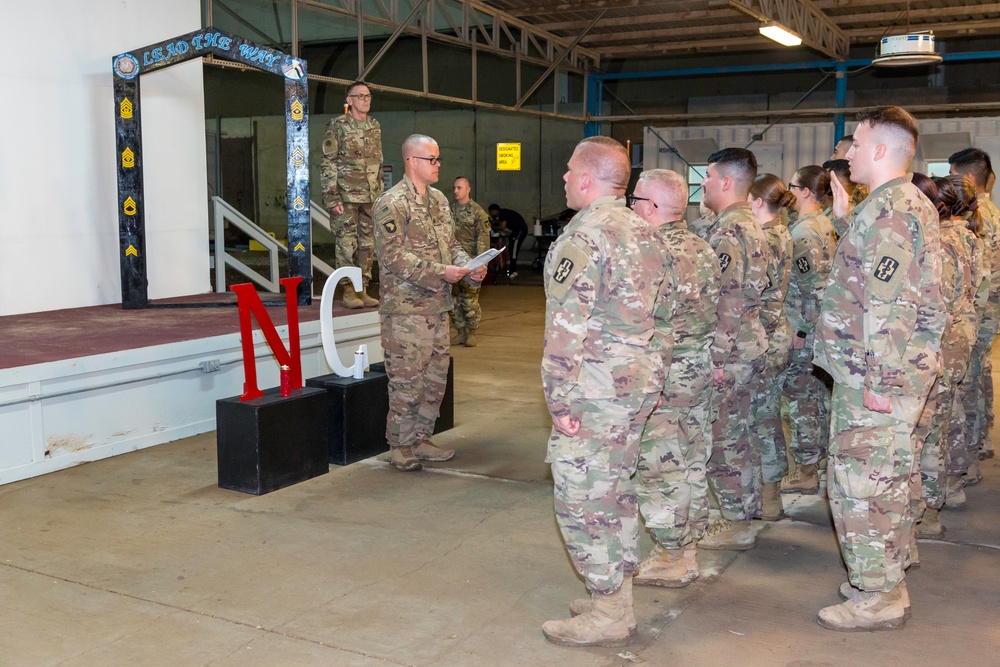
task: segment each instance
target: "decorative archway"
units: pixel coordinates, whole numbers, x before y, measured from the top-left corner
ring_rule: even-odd
[[[145,74],[209,54],[282,76],[285,82],[288,236],[289,276],[301,276],[297,300],[300,305],[311,304],[311,245],[308,152],[308,92],[305,61],[226,32],[207,27],[178,37],[115,56],[113,62],[117,156],[118,208],[122,301],[124,309],[140,309],[149,307],[145,244],[144,198],[142,168],[140,77]]]

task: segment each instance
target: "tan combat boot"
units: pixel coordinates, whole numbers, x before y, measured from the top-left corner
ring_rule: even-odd
[[[637,634],[637,621],[634,614],[633,601],[634,600],[632,591],[633,579],[631,575],[626,574],[624,578],[621,589],[625,611],[625,621],[631,637]],[[581,598],[573,601],[570,605],[571,616],[575,617],[593,612],[593,600],[590,598]]]
[[[838,590],[838,596],[843,600],[847,601],[852,599],[862,592],[850,584],[850,582],[844,582]],[[911,616],[911,609],[909,596],[905,580],[898,584],[897,588],[901,590],[902,601],[904,609],[904,619],[909,619]]]
[[[799,465],[794,473],[790,473],[783,478],[780,483],[780,493],[799,493],[805,495],[816,495],[819,491],[819,477],[816,464]]]
[[[380,301],[367,294],[367,284],[361,292],[356,293],[361,300],[365,308],[377,307]]]
[[[763,483],[762,500],[762,514],[761,519],[764,521],[773,522],[778,521],[784,517],[783,507],[779,489],[779,482]]]
[[[391,450],[389,461],[392,466],[401,471],[418,471],[422,469],[422,464],[414,455],[412,447],[393,447]]]
[[[629,643],[630,634],[626,619],[627,616],[623,590],[625,583],[622,587],[609,594],[592,593],[592,610],[586,613],[566,620],[554,620],[545,622],[542,627],[543,634],[551,642],[561,646],[580,647],[588,646],[623,647]]]
[[[980,466],[978,460],[974,460],[969,463],[968,469],[964,476],[964,482],[966,487],[975,485],[981,481],[982,477]]]
[[[431,461],[436,462],[447,461],[451,459],[455,456],[455,450],[444,449],[436,446],[428,439],[418,440],[417,445],[413,448],[413,452],[417,459],[424,461]]]
[[[344,306],[349,309],[359,309],[364,307],[364,304],[358,294],[350,284],[345,284],[343,292],[342,301]]]
[[[820,625],[828,629],[845,632],[901,629],[906,621],[902,585],[898,585],[889,592],[871,591],[858,591],[846,602],[824,608],[819,611],[817,619]]]
[[[967,500],[964,488],[964,481],[962,475],[948,475],[946,483],[945,503],[944,507],[945,509],[958,511],[966,509],[967,504]]]
[[[696,558],[697,548],[694,542],[679,549],[666,549],[659,545],[654,545],[653,551],[639,566],[639,570],[633,580],[635,585],[674,588],[685,587],[699,578],[700,574]]]
[[[922,538],[929,539],[943,539],[946,529],[941,521],[940,510],[936,509],[926,508],[920,521],[915,527],[916,535]]]
[[[474,334],[474,329],[469,328],[466,332],[466,339],[464,343],[465,347],[474,347],[478,344]]]
[[[460,345],[464,345],[467,340],[467,329],[463,328],[458,328],[456,336],[451,339],[450,344],[455,346]]]
[[[698,548],[714,550],[748,550],[757,545],[757,536],[750,520],[733,522],[726,519],[722,519],[712,523],[707,529],[704,536],[697,544]]]

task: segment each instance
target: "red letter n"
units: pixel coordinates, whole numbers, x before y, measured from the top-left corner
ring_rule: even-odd
[[[249,283],[232,285],[232,290],[237,296],[245,376],[244,391],[240,401],[245,401],[263,396],[263,392],[259,390],[257,384],[251,315],[255,318],[279,366],[289,366],[292,389],[301,389],[303,385],[300,351],[299,325],[296,294],[298,284],[302,281],[301,277],[279,279],[286,291],[286,309],[288,324],[289,347],[286,351],[274,325],[253,285]]]

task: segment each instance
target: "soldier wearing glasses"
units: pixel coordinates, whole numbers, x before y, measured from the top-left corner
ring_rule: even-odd
[[[450,208],[445,194],[430,186],[438,181],[440,164],[439,148],[435,140],[425,135],[410,135],[403,144],[404,178],[378,198],[374,205],[375,239],[381,275],[381,339],[388,378],[389,412],[387,420],[387,440],[391,450],[390,463],[400,471],[421,470],[421,461],[446,461],[454,456],[456,452],[437,447],[430,440],[445,390],[449,360],[449,313],[452,309],[451,285],[464,279],[477,286],[486,275],[486,266],[471,271],[463,266],[471,259],[456,239]]]
[[[371,280],[374,248],[372,205],[383,190],[381,132],[379,121],[367,116],[371,106],[371,92],[365,83],[358,81],[348,86],[346,100],[348,111],[328,123],[323,145],[323,157],[321,163],[321,185],[324,203],[330,214],[332,230],[336,237],[335,267],[358,266],[362,269],[364,289],[358,294],[348,282],[344,285],[343,302],[347,308],[375,307],[379,302],[367,294],[367,286]]]

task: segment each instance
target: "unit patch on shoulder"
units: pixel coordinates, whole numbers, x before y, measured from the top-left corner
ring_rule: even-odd
[[[394,234],[397,230],[397,226],[394,220],[390,219],[382,223],[383,228],[390,234]]]
[[[798,271],[802,274],[806,274],[810,272],[811,268],[810,264],[806,256],[802,256],[795,260],[795,263]]]
[[[874,257],[870,279],[868,283],[868,291],[877,298],[883,301],[892,301],[896,299],[901,289],[913,256],[898,244],[887,240],[880,243]]]
[[[559,254],[555,261],[552,277],[547,290],[550,295],[559,300],[563,300],[578,277],[587,267],[590,261],[588,253],[578,245],[571,241],[566,243],[559,250]]]
[[[720,271],[724,274],[728,268],[731,264],[732,259],[730,254],[724,252],[719,254],[719,259]]]

